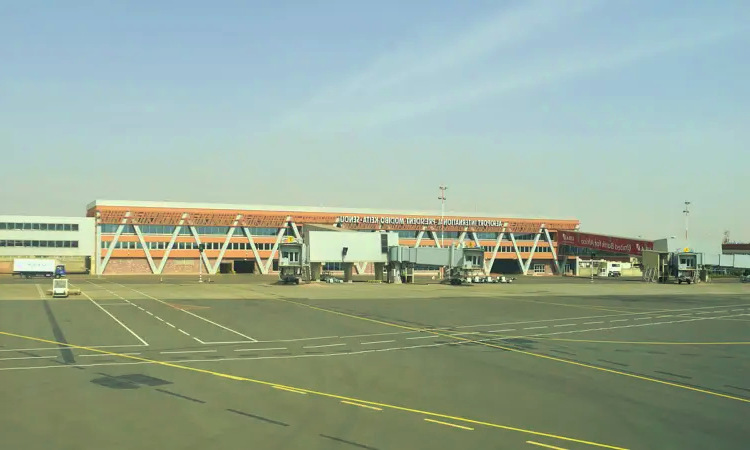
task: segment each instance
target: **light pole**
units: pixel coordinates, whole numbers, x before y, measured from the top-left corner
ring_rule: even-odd
[[[440,188],[441,193],[439,198],[437,199],[441,200],[441,248],[445,247],[444,246],[444,222],[445,202],[446,198],[445,196],[445,192],[449,187],[442,185],[438,188]]]
[[[689,206],[692,202],[686,201],[683,203],[685,204],[685,208],[683,212],[685,215],[685,236],[686,240],[688,239],[689,219]]]
[[[205,249],[205,244],[202,243],[198,245],[199,255],[199,278],[198,282],[200,283],[204,282],[202,280],[202,267],[203,263],[202,259],[203,253]]]

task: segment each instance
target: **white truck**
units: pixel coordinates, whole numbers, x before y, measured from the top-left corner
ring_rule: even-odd
[[[608,261],[600,265],[599,272],[599,277],[620,277],[622,274],[622,268],[620,262],[612,262]]]
[[[65,276],[65,270],[63,265],[58,265],[54,259],[14,259],[13,264],[13,274],[27,278],[38,277],[49,277],[60,278]]]

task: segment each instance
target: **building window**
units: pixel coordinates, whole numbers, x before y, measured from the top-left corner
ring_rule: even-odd
[[[77,224],[72,224],[71,227],[72,227],[72,231],[76,232],[79,231],[79,225]]]
[[[77,241],[71,241],[71,247],[74,248],[78,248],[79,244],[78,246],[79,242]]]
[[[533,269],[535,274],[536,273],[545,273],[545,265],[543,264],[534,264]]]

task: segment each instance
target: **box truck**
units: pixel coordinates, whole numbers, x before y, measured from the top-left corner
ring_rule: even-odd
[[[65,265],[58,265],[54,259],[14,259],[13,264],[13,274],[27,278],[38,277],[49,277],[60,278],[65,276]]]

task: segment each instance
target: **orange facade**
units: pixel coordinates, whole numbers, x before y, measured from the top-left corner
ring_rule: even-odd
[[[198,271],[197,243],[207,244],[203,271],[215,273],[236,261],[252,261],[260,274],[271,272],[277,255],[277,248],[282,236],[299,233],[308,224],[324,224],[359,230],[386,230],[399,232],[401,245],[416,246],[464,245],[468,243],[484,247],[490,268],[498,260],[522,260],[518,267],[529,271],[532,263],[545,263],[545,272],[554,271],[550,262],[554,259],[556,231],[577,229],[580,221],[572,220],[461,216],[411,213],[407,214],[365,210],[337,211],[321,208],[274,208],[225,205],[142,202],[119,202],[97,201],[88,206],[87,216],[97,218],[97,265],[103,274],[122,273],[184,273]],[[263,230],[268,235],[253,235],[249,230]],[[219,229],[222,234],[212,234]]]

